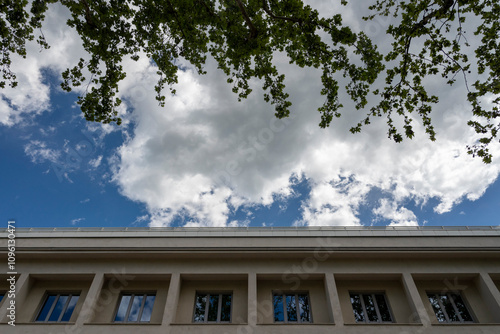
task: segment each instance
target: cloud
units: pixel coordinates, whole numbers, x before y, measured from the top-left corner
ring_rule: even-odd
[[[103,156],[101,155],[100,154],[97,158],[89,160],[89,165],[94,169],[98,168],[101,164]]]
[[[149,215],[147,214],[145,215],[144,215],[136,217],[135,221],[131,224],[134,225],[138,225],[149,220]]]
[[[44,79],[43,70],[52,73],[60,73],[85,53],[81,44],[81,40],[76,32],[61,26],[61,22],[65,22],[69,17],[69,11],[59,4],[49,4],[49,9],[46,14],[45,22],[43,28],[43,33],[50,46],[50,49],[40,51],[40,46],[34,41],[28,42],[26,46],[27,52],[26,60],[19,56],[13,55],[11,69],[17,76],[18,86],[14,88],[7,87],[0,91],[0,125],[12,126],[28,119],[32,116],[40,114],[51,109],[50,96],[50,86]]]
[[[291,196],[294,176],[303,175],[308,181],[312,190],[302,205],[302,215],[296,223],[300,225],[360,225],[359,210],[370,190],[375,188],[390,194],[388,199],[397,203],[407,199],[424,206],[431,197],[440,201],[434,209],[437,213],[447,212],[464,199],[473,200],[479,198],[498,175],[499,163],[487,165],[465,153],[465,143],[475,140],[475,133],[465,125],[469,112],[463,102],[453,97],[460,93],[460,88],[450,89],[450,97],[442,99],[433,116],[438,134],[436,142],[429,142],[421,125],[415,121],[416,139],[397,144],[387,139],[385,120],[377,119],[359,135],[351,135],[347,129],[361,119],[361,114],[349,110],[328,129],[318,128],[319,115],[314,109],[318,107],[320,84],[318,74],[313,70],[298,69],[283,63],[278,64],[287,72],[287,88],[293,100],[292,119],[275,120],[272,107],[262,101],[258,86],[246,102],[239,103],[215,65],[209,60],[206,76],[199,77],[186,65],[186,70],[179,73],[179,83],[176,96],[167,96],[166,108],[162,109],[155,105],[152,88],[155,78],[154,69],[146,62],[126,66],[131,72],[121,90],[132,109],[137,123],[129,139],[119,148],[114,164],[114,181],[126,197],[146,204],[151,213],[153,226],[168,225],[180,216],[187,226],[226,226],[231,213],[241,205],[271,205],[277,197]],[[379,214],[399,224],[417,222],[405,208],[388,206],[379,208]],[[385,212],[384,208],[395,209],[393,217]],[[492,146],[495,152],[500,153],[497,146]]]
[[[398,204],[395,202],[390,203],[388,199],[380,199],[380,206],[374,209],[373,212],[376,216],[380,216],[380,217],[391,221],[390,226],[418,226],[417,216],[410,210],[406,208],[402,207],[398,208]]]
[[[302,206],[303,212],[302,224],[306,224],[310,226],[328,226],[351,225],[361,225],[360,220],[357,216],[359,207],[363,202],[367,193],[371,189],[365,184],[345,177],[335,179],[330,182],[323,182],[313,185],[309,198]]]
[[[56,163],[59,159],[61,155],[60,151],[54,149],[48,148],[46,143],[38,140],[32,140],[24,146],[24,150],[26,155],[28,155],[33,163],[42,163],[47,162]]]
[[[242,221],[234,220],[230,221],[228,224],[229,227],[248,227],[251,222],[251,221],[247,219]]]
[[[40,66],[35,60],[26,64],[21,65],[22,61],[21,57],[13,57],[12,71],[16,73],[19,84],[16,88],[7,87],[0,90],[0,124],[7,126],[11,126],[20,122],[25,114],[39,114],[46,110],[50,107],[49,88],[47,85],[42,83],[42,76],[40,70]]]
[[[71,220],[71,225],[75,225],[85,220],[85,218],[76,218]]]

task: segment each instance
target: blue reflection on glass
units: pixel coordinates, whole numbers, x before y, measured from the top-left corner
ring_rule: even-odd
[[[289,322],[295,322],[297,321],[297,317],[296,300],[295,295],[286,295],[287,316],[288,323]]]
[[[57,295],[49,295],[46,300],[36,320],[37,321],[45,321],[51,308],[53,304],[56,299]]]
[[[151,318],[152,311],[155,299],[155,295],[147,295],[141,317],[140,321],[143,322],[149,322]]]
[[[142,303],[144,296],[142,295],[135,295],[133,299],[128,318],[127,319],[128,322],[137,322]]]
[[[121,299],[118,310],[115,317],[115,322],[121,322],[125,320],[126,313],[131,299],[131,295],[123,295],[121,298]]]
[[[79,297],[78,295],[73,295],[70,300],[66,309],[61,319],[62,322],[67,322],[69,321],[71,317]]]
[[[283,296],[281,295],[274,295],[273,301],[274,307],[274,321],[276,322],[280,322],[284,321],[284,317],[283,300]]]

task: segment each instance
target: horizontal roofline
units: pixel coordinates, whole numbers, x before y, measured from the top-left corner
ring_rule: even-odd
[[[128,249],[172,249],[176,250],[191,249],[240,249],[256,250],[263,248],[267,250],[274,249],[290,249],[290,239],[301,239],[299,249],[314,248],[333,245],[338,248],[354,249],[359,246],[360,239],[370,240],[363,244],[362,249],[378,249],[387,248],[392,250],[399,249],[452,249],[492,251],[500,252],[500,226],[427,226],[423,227],[363,226],[319,226],[315,227],[108,227],[16,228],[15,231],[0,230],[0,245],[7,242],[8,238],[14,238],[21,242],[15,246],[28,251],[42,251],[46,249],[81,249],[85,250],[100,249],[120,249],[124,247]],[[135,240],[134,242],[122,242],[122,239]]]
[[[202,237],[217,238],[237,238],[298,237],[304,238],[319,237],[500,237],[500,226],[406,226],[402,227],[392,226],[314,226],[312,227],[99,227],[24,228],[16,228],[14,232],[16,238],[148,238],[198,238]],[[6,229],[0,232],[0,237],[4,237],[11,232]]]
[[[177,232],[222,232],[226,231],[235,232],[244,232],[248,231],[257,232],[282,231],[486,231],[500,231],[500,226],[310,226],[274,227],[269,227],[52,227],[15,228],[15,231],[24,233],[51,232],[144,232]],[[2,232],[8,232],[7,228]]]

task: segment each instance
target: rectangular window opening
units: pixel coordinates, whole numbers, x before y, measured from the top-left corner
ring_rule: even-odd
[[[153,293],[122,293],[120,299],[114,319],[114,322],[134,323],[141,322],[150,322],[155,299],[157,294]]]
[[[387,299],[384,293],[356,293],[350,292],[350,298],[353,309],[354,316],[356,323],[388,323],[393,322],[393,320]]]
[[[36,318],[35,322],[69,322],[79,298],[79,293],[73,294],[66,294],[62,293],[60,294],[48,294]]]
[[[231,323],[232,298],[232,292],[220,293],[208,293],[196,292],[195,305],[194,309],[193,322],[198,323]]]
[[[274,322],[293,323],[312,323],[312,318],[309,297],[308,293],[278,293],[273,293]]]
[[[474,322],[474,320],[460,293],[455,293],[449,292],[447,293],[427,293],[427,296],[436,316],[437,320],[442,323],[470,323]]]

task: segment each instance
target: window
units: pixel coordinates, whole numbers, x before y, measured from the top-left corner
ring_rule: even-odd
[[[383,293],[350,293],[350,297],[356,322],[374,323],[393,322],[387,299]]]
[[[308,323],[312,322],[310,308],[309,297],[307,293],[273,293],[274,320],[276,322],[285,322]]]
[[[79,294],[48,294],[43,305],[36,318],[36,322],[68,322],[71,317],[77,302],[79,298]]]
[[[116,314],[113,322],[150,322],[154,303],[155,299],[155,293],[123,293],[120,298]]]
[[[195,304],[194,315],[193,322],[231,322],[231,315],[232,293],[197,293],[196,295]]]
[[[445,322],[449,323],[454,322],[474,322],[473,318],[467,308],[465,303],[460,294],[456,293],[428,293],[427,295],[439,322]]]
[[[0,303],[1,303],[4,297],[5,293],[6,292],[0,291]]]

